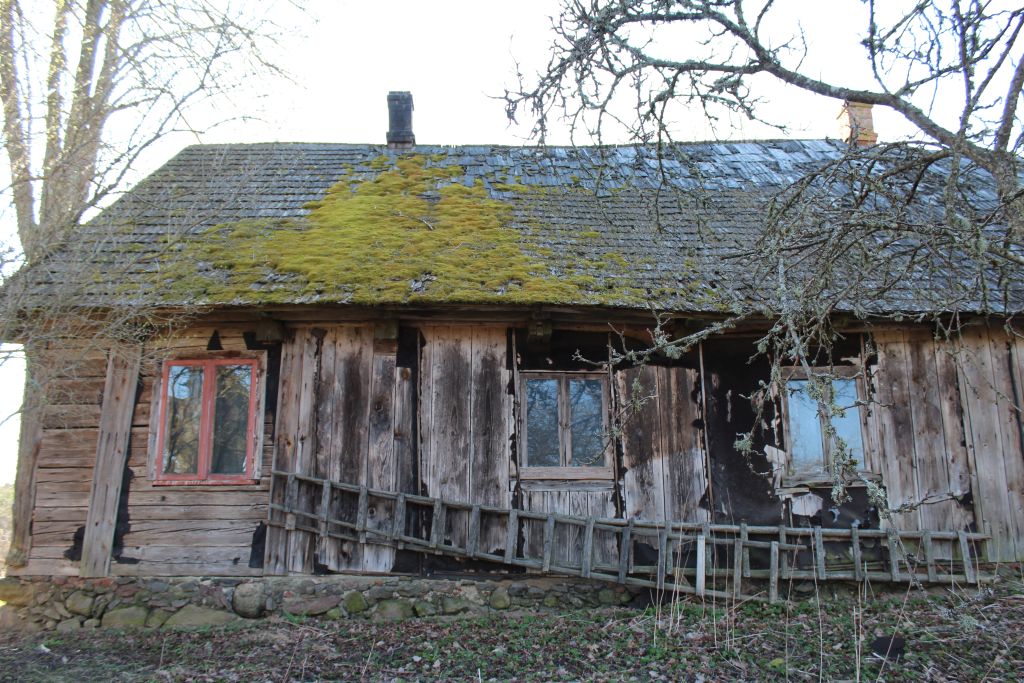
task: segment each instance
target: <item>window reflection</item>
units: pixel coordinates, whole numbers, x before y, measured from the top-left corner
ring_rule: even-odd
[[[554,379],[527,379],[526,384],[527,428],[527,466],[560,466],[558,403],[558,381]]]
[[[163,470],[165,474],[197,473],[201,432],[200,428],[202,405],[203,371],[201,367],[179,365],[170,367],[168,378],[167,407],[167,418]]]
[[[229,366],[224,365],[216,367],[216,394],[214,412],[213,445],[211,472],[218,474],[241,474],[245,472],[248,438],[250,392],[252,372],[250,366],[244,365]]]
[[[570,465],[577,466],[600,466],[604,464],[603,405],[602,382],[596,379],[584,379],[580,380],[570,379],[569,384],[569,398],[571,422],[571,439],[572,449]]]

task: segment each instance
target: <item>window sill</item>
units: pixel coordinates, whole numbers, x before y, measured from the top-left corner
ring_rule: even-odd
[[[519,470],[519,480],[554,480],[577,481],[611,481],[614,477],[613,467],[524,467]]]
[[[782,480],[782,488],[833,486],[833,480],[830,474],[826,472],[808,472],[784,476]],[[847,477],[845,483],[849,486],[857,487],[865,485],[864,479],[877,483],[882,481],[881,475],[872,472],[864,471],[858,473],[858,477]]]
[[[183,479],[156,479],[151,481],[152,486],[248,486],[260,484],[260,479],[244,478],[222,479],[211,480],[207,479],[195,479],[191,480]]]

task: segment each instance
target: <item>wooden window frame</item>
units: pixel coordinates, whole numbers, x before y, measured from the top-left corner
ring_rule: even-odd
[[[602,432],[610,435],[610,413],[611,397],[607,373],[580,371],[542,371],[520,370],[518,384],[519,394],[522,398],[519,423],[521,438],[517,440],[519,444],[519,458],[518,479],[526,480],[613,480],[614,474],[611,439],[606,443],[603,453],[605,466],[571,466],[571,418],[568,414],[568,382],[573,379],[599,380],[602,391]],[[527,380],[550,379],[558,381],[559,460],[562,464],[558,466],[531,466],[528,461],[528,411],[526,386]]]
[[[815,470],[793,471],[793,439],[790,418],[788,381],[793,380],[809,380],[810,376],[804,367],[797,366],[793,367],[783,366],[781,378],[783,383],[781,403],[785,437],[785,450],[788,460],[783,481],[786,486],[821,482],[826,483],[831,482],[831,445],[825,437],[824,425],[820,425],[822,433],[822,456],[821,467]],[[857,396],[858,423],[860,425],[862,466],[858,471],[861,475],[874,476],[868,468],[868,454],[867,450],[868,438],[865,412],[863,403],[866,399],[866,389],[862,368],[855,366],[837,366],[830,368],[816,366],[811,368],[811,375],[829,375],[831,379],[854,379]]]
[[[154,391],[154,412],[151,418],[149,472],[153,486],[188,486],[249,485],[258,483],[261,475],[261,456],[262,450],[266,352],[208,352],[202,356],[172,357],[162,361]],[[245,471],[240,474],[218,474],[211,472],[215,395],[215,373],[217,367],[247,365],[251,372],[245,464]],[[168,474],[163,472],[165,454],[164,450],[167,427],[167,406],[166,393],[171,367],[190,366],[203,368],[203,386],[200,417],[200,441],[196,473]]]

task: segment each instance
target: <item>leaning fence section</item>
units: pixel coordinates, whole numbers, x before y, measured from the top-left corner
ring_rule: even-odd
[[[323,548],[329,539],[362,544],[375,544],[522,568],[532,572],[560,574],[709,597],[779,600],[780,584],[794,580],[822,582],[838,580],[922,584],[977,584],[992,578],[979,569],[980,545],[987,536],[963,531],[907,531],[873,529],[738,525],[576,516],[489,506],[385,490],[274,470],[274,489],[281,492],[270,505],[268,525],[286,532],[309,534]]]

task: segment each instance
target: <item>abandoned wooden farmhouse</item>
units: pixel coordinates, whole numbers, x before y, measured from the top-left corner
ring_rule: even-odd
[[[749,317],[677,353],[656,353],[640,364],[627,352],[652,346],[657,314],[666,335],[690,334],[727,318],[756,293],[745,263],[718,258],[729,247],[754,241],[769,198],[847,146],[840,140],[681,144],[667,151],[645,146],[589,147],[417,146],[411,132],[411,98],[393,93],[388,144],[263,144],[190,146],[79,230],[74,249],[56,253],[21,279],[27,296],[52,297],[91,311],[134,308],[143,322],[135,339],[99,349],[84,332],[52,336],[28,349],[46,398],[25,421],[17,488],[18,520],[9,572],[17,576],[249,576],[344,573],[473,574],[549,573],[709,592],[720,578],[782,580],[793,577],[976,582],[983,564],[1024,560],[1024,338],[1014,332],[1012,317],[963,317],[954,339],[936,338],[933,324],[866,313],[846,317],[830,367],[834,399],[848,408],[831,416],[859,469],[841,506],[831,501],[830,449],[803,370],[792,370],[767,414],[754,401],[770,378],[770,362],[754,347],[771,321]],[[905,302],[877,302],[876,309],[923,311]],[[871,483],[888,496],[886,511],[868,493]],[[737,436],[754,431],[752,451],[740,451]]]

